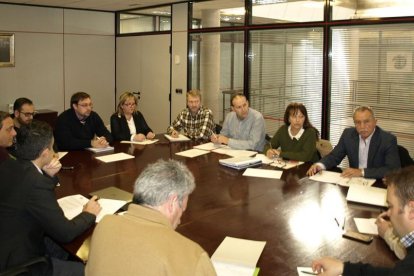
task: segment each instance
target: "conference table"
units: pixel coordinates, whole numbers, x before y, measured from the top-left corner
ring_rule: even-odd
[[[94,157],[98,155],[88,151],[71,151],[61,159],[63,166],[73,166],[72,170],[62,170],[58,173],[60,184],[55,191],[58,198],[74,194],[87,195],[94,191],[113,186],[132,193],[135,179],[148,164],[160,159],[173,159],[185,163],[195,177],[196,187],[189,200],[187,209],[181,219],[181,223],[177,229],[178,232],[201,245],[211,256],[226,236],[267,242],[257,264],[260,269],[259,275],[297,275],[297,266],[310,266],[313,259],[324,256],[332,256],[346,261],[359,262],[368,262],[374,265],[390,267],[398,260],[380,237],[376,237],[369,245],[343,238],[341,224],[345,221],[344,229],[349,230],[356,230],[353,217],[374,218],[382,211],[380,207],[346,202],[347,188],[332,184],[309,180],[305,175],[310,165],[306,163],[283,172],[281,179],[274,179],[242,176],[243,172],[220,165],[218,160],[229,156],[212,152],[193,158],[182,157],[175,153],[187,150],[201,143],[196,141],[178,142],[170,142],[162,135],[157,135],[158,142],[150,145],[127,144],[115,142],[114,153],[123,152],[136,156],[132,159],[108,163],[101,162]],[[72,242],[63,246],[73,254],[79,254],[80,247],[88,253],[88,239],[92,234],[92,228]],[[280,169],[266,165],[260,165],[262,169],[276,170]]]

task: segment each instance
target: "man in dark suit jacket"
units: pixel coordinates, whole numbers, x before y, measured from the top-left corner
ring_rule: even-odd
[[[70,241],[95,224],[96,216],[102,209],[94,197],[85,205],[81,214],[70,220],[65,217],[62,210],[58,205],[54,191],[57,181],[56,175],[62,167],[53,150],[53,135],[51,127],[45,122],[33,121],[31,125],[22,127],[17,138],[16,156],[18,160],[10,159],[3,162],[0,166],[0,174],[2,178],[0,189],[0,238],[1,242],[0,251],[0,273],[12,267],[18,266],[38,257],[47,256],[48,262],[33,266],[30,275],[58,275],[62,272],[73,272],[65,275],[83,275],[83,264],[55,258],[45,244],[45,235],[59,242],[65,243]],[[49,245],[52,242],[48,238]]]
[[[372,109],[365,106],[361,106],[356,109],[353,116],[355,127],[345,129],[336,147],[326,156],[308,170],[308,175],[312,175],[324,169],[329,169],[337,166],[347,155],[350,167],[342,171],[342,176],[347,177],[360,177],[382,179],[386,173],[392,170],[400,168],[400,162],[397,145],[396,137],[390,133],[386,132],[376,125],[376,120]]]
[[[79,150],[91,147],[96,148],[103,148],[108,146],[112,141],[112,135],[105,126],[102,120],[98,114],[92,110],[93,106],[90,95],[84,92],[77,92],[71,96],[71,108],[63,112],[58,117],[55,132],[55,138],[59,150]]]
[[[13,140],[16,135],[16,130],[15,132],[13,120],[10,116],[10,114],[3,111],[0,111],[0,163],[8,159],[9,159],[9,154],[6,148],[11,146],[13,144]]]

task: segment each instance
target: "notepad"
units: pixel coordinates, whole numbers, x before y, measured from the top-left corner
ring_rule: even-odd
[[[145,140],[140,142],[134,141],[130,141],[124,140],[119,143],[122,143],[136,144],[141,145],[146,145],[155,143],[159,141],[158,139],[145,139]]]
[[[257,154],[257,152],[256,151],[242,150],[231,149],[231,148],[227,146],[212,150],[213,152],[230,156],[235,157],[249,156],[253,156]]]
[[[221,159],[219,160],[219,164],[239,170],[241,170],[250,167],[256,166],[261,164],[262,162],[260,158],[242,156],[240,157],[234,157],[225,159]]]
[[[85,149],[87,150],[95,153],[98,153],[112,151],[114,150],[114,147],[110,146],[102,148],[95,148],[91,147]]]
[[[300,161],[288,160],[276,160],[271,163],[270,162],[270,167],[271,166],[283,169],[285,170],[290,169],[294,167],[296,167],[304,163],[305,162]]]
[[[66,218],[70,220],[72,219],[81,213],[83,209],[83,206],[90,200],[80,194],[76,194],[58,199],[58,204],[62,209]],[[96,219],[96,222],[99,222],[104,216],[109,214],[113,214],[123,206],[126,204],[126,201],[120,200],[106,199],[102,198],[98,201],[102,208]]]
[[[348,191],[346,199],[349,201],[379,206],[385,207],[387,206],[386,199],[387,190],[385,189],[374,187],[358,185],[351,185]]]
[[[375,225],[376,219],[377,218],[354,218],[354,221],[358,230],[358,232],[368,234],[378,235],[378,228],[376,224]]]
[[[349,178],[341,176],[341,173],[335,172],[326,171],[322,171],[308,178],[315,181],[337,184],[341,186],[348,187],[355,184],[365,186],[371,186],[375,183],[376,179],[372,179],[360,177],[353,177]]]
[[[171,137],[173,136],[166,134],[163,135],[171,142],[189,141],[190,141],[190,138],[187,137],[181,134],[180,133],[178,138]]]
[[[112,162],[125,160],[130,159],[136,158],[132,155],[131,155],[121,152],[122,153],[111,154],[102,156],[94,157],[97,159],[103,162],[108,163]]]
[[[212,256],[211,259],[218,276],[251,276],[255,273],[257,262],[263,250],[266,243],[265,241],[255,241],[230,237],[226,237],[216,250]]]
[[[178,155],[191,158],[206,154],[207,154],[210,152],[208,151],[197,149],[190,149],[185,151],[174,153],[177,155]]]
[[[193,148],[201,150],[210,151],[220,148],[225,147],[225,146],[221,144],[218,144],[210,142],[209,143],[205,143],[200,145],[194,146]]]
[[[243,174],[243,176],[257,177],[264,178],[280,179],[283,173],[283,171],[277,170],[262,169],[252,168],[247,168]]]

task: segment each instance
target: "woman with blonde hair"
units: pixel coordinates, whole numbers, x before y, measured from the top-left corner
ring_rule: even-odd
[[[138,101],[134,94],[130,92],[125,92],[120,95],[117,110],[110,118],[111,126],[111,132],[114,139],[119,141],[123,140],[140,142],[146,139],[153,139],[155,135],[147,124],[141,112],[137,111],[137,105]]]
[[[269,144],[265,146],[264,152],[266,153],[267,157],[272,158],[276,156],[285,159],[308,162],[308,161],[315,162],[319,160],[316,147],[316,142],[319,138],[319,131],[310,123],[306,108],[302,103],[290,103],[287,107],[284,116],[284,125],[279,128],[271,140]]]

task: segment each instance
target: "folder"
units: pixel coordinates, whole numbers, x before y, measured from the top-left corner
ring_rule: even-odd
[[[257,166],[262,164],[262,162],[260,158],[254,157],[241,156],[239,157],[235,157],[224,159],[220,159],[218,164],[239,170],[245,169],[245,168]]]

